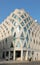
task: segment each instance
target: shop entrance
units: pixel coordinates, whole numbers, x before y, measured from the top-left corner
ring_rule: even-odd
[[[16,60],[20,60],[21,58],[21,51],[16,51]]]
[[[3,52],[3,56],[2,54],[3,60],[5,57],[5,52]]]

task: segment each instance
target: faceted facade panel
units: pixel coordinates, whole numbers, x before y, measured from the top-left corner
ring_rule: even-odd
[[[29,14],[22,9],[16,9],[15,11],[10,14],[11,15],[7,17],[2,23],[1,25],[0,23],[0,56],[1,60],[2,58],[10,60],[10,59],[15,60],[19,60],[17,59],[21,60],[25,60],[23,59],[27,60],[31,60],[29,59],[33,60],[40,60],[40,56],[39,58],[40,55],[40,51],[39,53],[40,49],[40,25],[36,22],[35,21]],[[37,57],[38,57],[38,58],[37,58]],[[35,59],[35,58],[36,58],[36,59]]]

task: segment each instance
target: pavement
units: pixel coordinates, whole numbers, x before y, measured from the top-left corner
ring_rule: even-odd
[[[0,64],[1,64],[5,63],[3,64],[9,63],[7,64],[11,63],[9,64],[14,63],[28,63],[30,61],[14,61],[12,60],[8,61],[2,60],[1,62],[0,60]]]
[[[0,65],[40,65],[40,61],[0,61]]]

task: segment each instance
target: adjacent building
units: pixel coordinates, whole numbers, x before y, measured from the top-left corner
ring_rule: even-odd
[[[40,60],[40,25],[36,22],[35,21],[29,14],[29,13],[24,11],[24,9],[17,9],[11,13],[2,23],[1,25],[0,23],[0,59],[9,60],[14,60],[12,61],[17,60],[23,60],[21,61],[26,60]]]

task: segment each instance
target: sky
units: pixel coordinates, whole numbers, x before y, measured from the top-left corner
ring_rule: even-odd
[[[30,17],[31,15],[33,19],[38,20],[38,23],[40,23],[40,0],[0,0],[0,23],[2,23],[3,22],[6,17],[7,19],[7,15],[8,17],[11,13],[12,12],[16,9],[23,9],[30,14]]]

